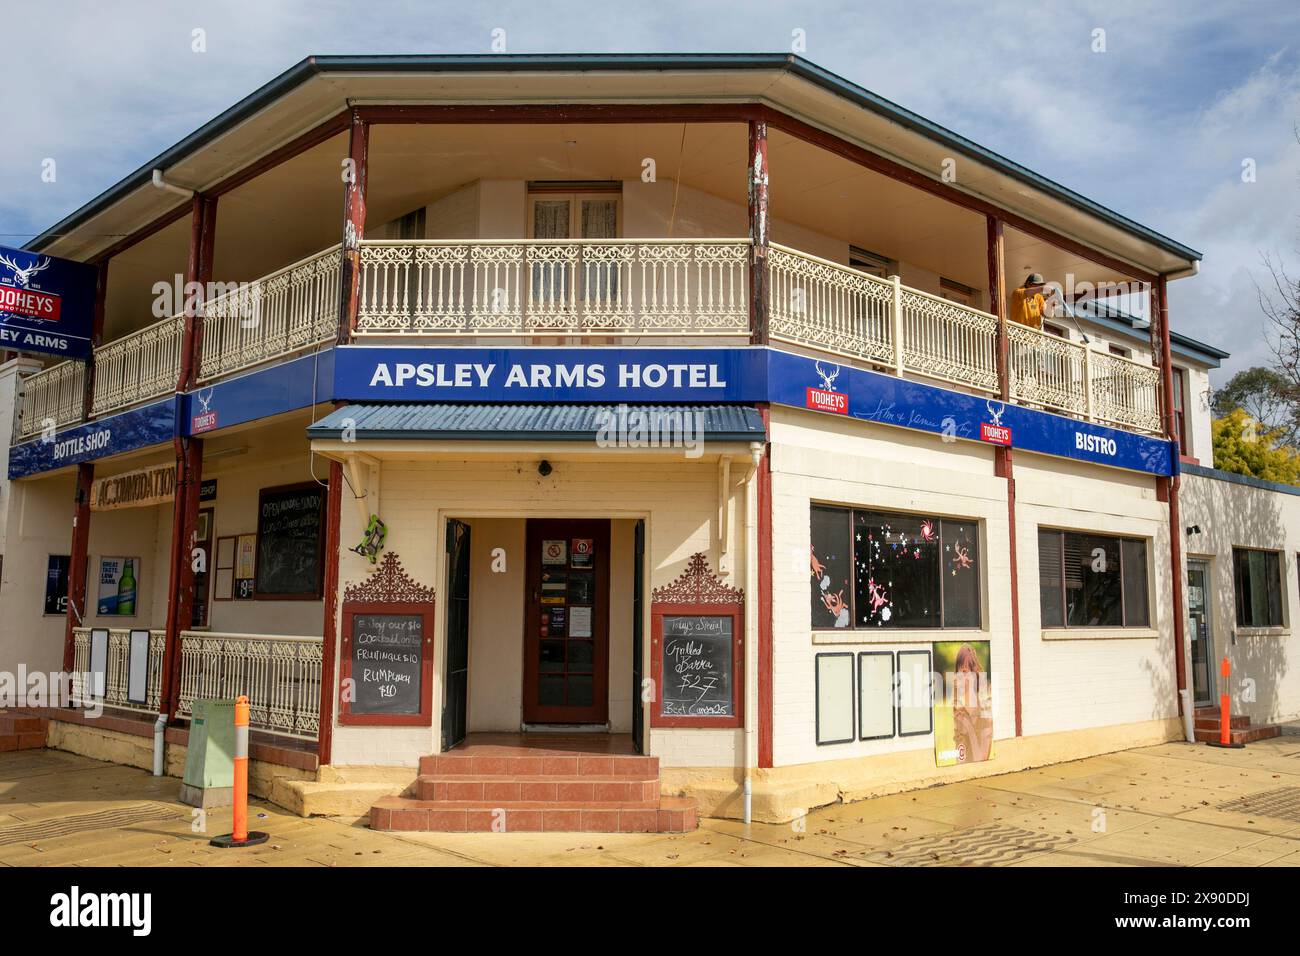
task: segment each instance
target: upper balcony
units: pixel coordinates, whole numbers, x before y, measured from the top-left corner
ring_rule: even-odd
[[[770,241],[765,251],[766,283],[754,283],[747,223],[746,126],[734,123],[375,126],[370,133],[366,236],[361,242],[354,341],[366,343],[577,345],[583,344],[746,345],[758,334],[777,347],[984,395],[999,395],[998,322],[991,303],[985,216],[782,132],[769,135]],[[197,381],[206,384],[331,343],[337,339],[344,280],[339,217],[339,156],[347,154],[347,134],[341,132],[221,195],[212,285],[203,307]],[[84,365],[65,361],[26,379],[16,432],[18,439],[157,399],[176,391],[186,319],[180,307],[158,312],[155,290],[183,274],[190,223],[178,219],[110,259],[105,343],[94,350],[93,388],[87,409]],[[1122,356],[1063,317],[1045,331],[1008,324],[1008,398],[1015,402],[1139,432],[1161,433],[1158,371],[1140,348]],[[1126,282],[1132,277],[1023,230],[1006,228],[1006,289],[1031,270],[1058,282]],[[657,158],[657,176],[645,176],[648,160]]]

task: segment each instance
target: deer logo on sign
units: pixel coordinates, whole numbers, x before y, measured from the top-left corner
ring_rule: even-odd
[[[34,276],[50,267],[51,261],[48,256],[26,267],[21,267],[7,256],[0,254],[0,264],[12,270],[14,281],[19,288],[27,288]]]
[[[840,367],[835,366],[833,372],[828,372],[822,368],[820,362],[816,362],[815,365],[817,373],[821,380],[822,386],[824,390],[831,392],[835,391],[834,384],[841,371]]]

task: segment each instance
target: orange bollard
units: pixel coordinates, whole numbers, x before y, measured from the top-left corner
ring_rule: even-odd
[[[1234,744],[1231,739],[1231,721],[1230,696],[1228,689],[1231,669],[1228,657],[1224,656],[1221,662],[1222,691],[1220,698],[1220,717],[1221,721],[1220,738],[1218,743],[1210,742],[1210,745],[1223,748],[1238,749],[1243,748],[1244,744],[1238,743]]]
[[[250,715],[249,698],[242,694],[236,701],[234,710],[235,750],[233,761],[233,818],[232,833],[211,839],[210,845],[223,848],[259,845],[268,841],[270,835],[261,831],[248,832],[247,827],[249,724]]]
[[[1221,676],[1223,680],[1223,690],[1221,694],[1221,722],[1220,745],[1227,746],[1231,744],[1230,725],[1231,718],[1230,711],[1230,696],[1227,690],[1230,673],[1230,663],[1228,657],[1224,656],[1221,663]]]

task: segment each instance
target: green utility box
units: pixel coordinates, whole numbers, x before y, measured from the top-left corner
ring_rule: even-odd
[[[233,802],[233,762],[235,746],[234,715],[235,701],[228,699],[202,699],[193,701],[185,771],[180,796],[181,802],[191,806],[209,809],[230,806]]]

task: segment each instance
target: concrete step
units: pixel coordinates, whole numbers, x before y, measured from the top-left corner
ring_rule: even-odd
[[[657,775],[642,778],[610,775],[564,775],[542,774],[501,775],[485,774],[433,774],[417,777],[415,792],[416,799],[431,801],[483,801],[510,802],[519,801],[560,804],[579,803],[614,803],[630,806],[652,807],[658,804],[660,787]]]
[[[685,797],[664,797],[654,806],[576,801],[561,802],[513,801],[434,801],[400,797],[384,797],[371,806],[370,827],[375,830],[440,832],[686,832],[697,827],[697,813],[694,801]]]
[[[1220,715],[1216,712],[1213,716],[1197,714],[1195,721],[1195,729],[1211,729],[1218,730],[1221,725]],[[1250,717],[1243,715],[1232,715],[1230,719],[1230,728],[1237,729],[1244,729],[1249,728],[1251,721]]]
[[[533,753],[525,749],[488,748],[470,748],[470,752],[453,752],[422,757],[419,763],[419,775],[424,776],[440,775],[511,776],[592,776],[643,779],[657,776],[659,772],[658,758],[638,755],[613,755],[544,750]]]
[[[1243,729],[1230,729],[1230,741],[1235,744],[1246,744],[1265,739],[1281,736],[1281,728],[1276,725],[1262,725]],[[1195,739],[1199,742],[1211,742],[1218,743],[1220,739],[1220,733],[1219,729],[1209,730],[1196,729],[1194,733]]]

